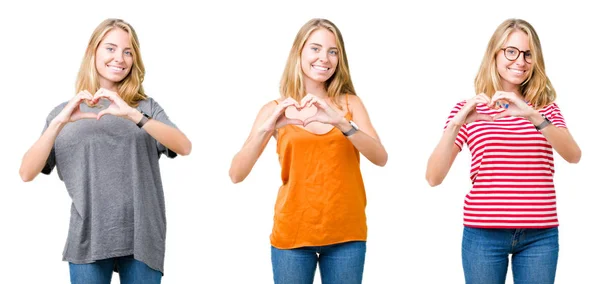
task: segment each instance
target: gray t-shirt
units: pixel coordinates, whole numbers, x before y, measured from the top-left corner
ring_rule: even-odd
[[[100,120],[92,119],[84,119],[67,124],[58,135],[42,173],[49,175],[56,165],[59,178],[64,182],[72,201],[69,231],[63,254],[63,261],[81,264],[108,258],[133,255],[135,259],[143,262],[151,268],[164,273],[164,263],[166,228],[165,204],[158,159],[162,153],[173,159],[178,155],[159,143],[144,130],[131,121],[111,115],[104,115]],[[170,126],[176,127],[156,101],[149,98],[139,102],[137,109]],[[44,132],[50,122],[64,108],[66,102],[56,107],[48,116]],[[102,109],[89,108],[82,102],[82,109],[97,113]],[[106,107],[108,101],[102,101]]]

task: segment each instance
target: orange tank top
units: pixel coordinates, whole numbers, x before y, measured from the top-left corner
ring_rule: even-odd
[[[306,246],[320,246],[352,241],[366,241],[367,231],[365,208],[366,208],[366,196],[359,163],[360,154],[351,142],[336,127],[324,134],[315,134],[295,125],[288,125],[278,129],[277,140],[277,151],[281,168],[282,185],[279,190],[275,206],[274,223],[270,238],[272,246],[281,249],[288,249]],[[348,112],[345,117],[351,121],[352,115]]]

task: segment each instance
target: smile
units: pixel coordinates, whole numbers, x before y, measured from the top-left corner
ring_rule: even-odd
[[[125,69],[124,67],[120,67],[116,66],[107,65],[107,69],[108,68],[115,71],[124,71]]]
[[[315,69],[319,71],[327,71],[331,68],[320,66],[314,65],[310,66],[314,69]]]
[[[521,70],[508,68],[509,71],[518,75],[522,75],[526,72],[525,70]]]

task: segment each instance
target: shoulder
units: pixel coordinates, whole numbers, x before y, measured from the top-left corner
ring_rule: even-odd
[[[540,111],[544,112],[547,111],[559,110],[559,108],[556,102],[553,102],[541,108]]]
[[[286,98],[276,98],[278,99],[271,100],[262,105],[260,112],[267,111],[272,111],[278,105],[282,103],[285,99]]]
[[[139,106],[149,106],[158,105],[158,102],[157,104],[156,100],[149,96],[146,96],[146,98],[137,102]]]
[[[346,101],[347,99],[348,110],[351,112],[358,109],[362,109],[366,108],[362,100],[358,95],[352,94],[345,94],[345,95],[340,96],[342,105],[346,105]]]
[[[554,102],[547,105],[540,109],[539,108],[539,112],[549,117],[552,116],[558,115],[562,115],[560,109],[556,103]]]
[[[158,113],[163,111],[163,109],[161,105],[153,98],[149,96],[146,96],[146,98],[142,100],[138,101],[138,104],[137,109],[149,114],[152,116],[154,116]]]

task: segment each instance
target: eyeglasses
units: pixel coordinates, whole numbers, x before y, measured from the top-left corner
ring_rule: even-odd
[[[504,51],[505,58],[509,60],[510,61],[514,61],[518,59],[521,53],[523,53],[524,60],[528,63],[532,63],[532,56],[531,51],[521,51],[517,48],[516,47],[508,46],[508,47],[500,49]]]

